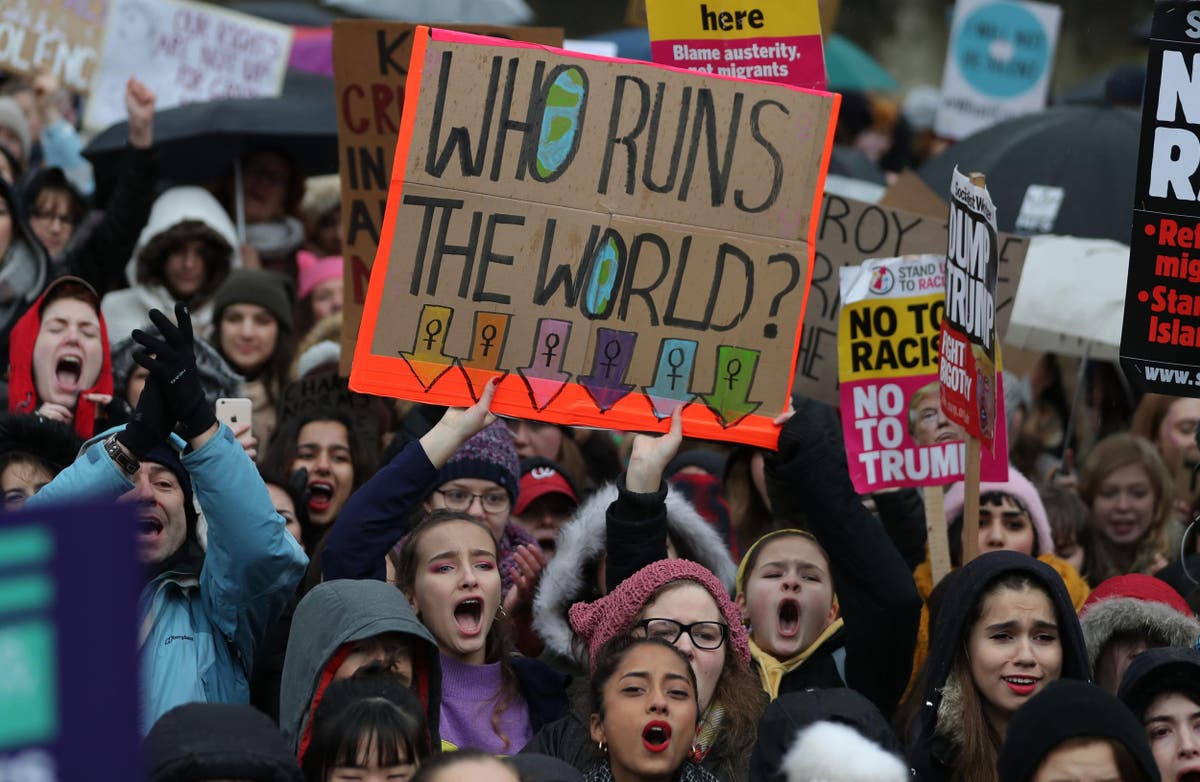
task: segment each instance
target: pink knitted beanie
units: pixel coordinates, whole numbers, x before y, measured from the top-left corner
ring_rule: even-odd
[[[330,279],[339,278],[343,275],[344,262],[342,256],[332,256],[321,258],[306,250],[299,250],[296,255],[298,274],[298,286],[297,299],[301,300],[310,293],[318,285]]]
[[[1044,506],[1036,488],[1026,477],[1010,464],[1008,468],[1008,480],[1004,482],[980,482],[980,495],[996,492],[1014,497],[1023,505],[1030,515],[1038,543],[1038,555],[1056,553],[1052,533]],[[947,490],[944,499],[944,511],[948,525],[962,512],[965,502],[963,482],[958,482]]]
[[[655,562],[643,568],[623,581],[607,595],[591,603],[576,602],[569,610],[569,621],[575,632],[588,644],[590,665],[594,667],[600,648],[611,639],[630,630],[638,615],[654,593],[667,583],[683,580],[693,581],[710,593],[716,602],[729,629],[729,641],[743,667],[748,667],[750,659],[749,640],[738,609],[719,580],[705,567],[689,560],[675,559]]]

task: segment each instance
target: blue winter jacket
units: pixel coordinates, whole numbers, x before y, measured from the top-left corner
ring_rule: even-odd
[[[207,548],[199,574],[175,571],[160,574],[144,586],[139,599],[139,644],[141,656],[142,731],[147,733],[158,717],[175,706],[192,701],[248,703],[250,675],[257,646],[293,594],[307,566],[307,557],[284,525],[255,466],[223,423],[215,436],[198,450],[182,453],[181,461],[191,476],[193,493],[207,523]],[[101,441],[116,429],[100,434],[77,460],[27,502],[28,508],[92,499],[116,499],[134,486],[104,451]],[[182,451],[186,444],[173,435],[173,445]]]

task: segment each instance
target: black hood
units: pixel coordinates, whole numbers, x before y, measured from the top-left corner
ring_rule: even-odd
[[[927,678],[921,706],[918,741],[930,740],[937,727],[938,712],[942,699],[942,691],[948,678],[972,609],[990,584],[998,578],[1013,573],[1025,573],[1043,586],[1052,599],[1058,619],[1063,656],[1062,678],[1089,681],[1091,677],[1083,634],[1070,597],[1061,577],[1050,567],[1028,555],[1009,551],[997,551],[983,554],[949,576],[952,580],[945,588],[930,636],[930,653],[926,663]]]
[[[899,758],[903,758],[903,747],[886,720],[876,706],[864,696],[853,690],[845,688],[832,688],[783,694],[767,707],[759,723],[758,737],[751,756],[749,772],[749,782],[786,782],[787,775],[783,765],[785,756],[791,748],[801,730],[817,722],[831,722],[847,725],[872,742]]]
[[[1140,719],[1152,701],[1163,692],[1179,692],[1200,705],[1200,648],[1163,647],[1149,650],[1136,656],[1123,675],[1118,692],[1119,699]]]

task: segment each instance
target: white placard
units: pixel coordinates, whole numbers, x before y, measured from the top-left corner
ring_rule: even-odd
[[[1046,103],[1062,12],[1059,6],[1025,0],[957,0],[944,70],[941,101],[933,126],[938,136],[958,140],[1003,120],[1043,109]]]
[[[96,72],[84,124],[95,131],[125,119],[124,92],[127,79],[134,74],[156,93],[158,110],[225,97],[262,97],[279,95],[292,41],[292,27],[222,9],[216,6],[184,0],[111,0],[100,65]]]

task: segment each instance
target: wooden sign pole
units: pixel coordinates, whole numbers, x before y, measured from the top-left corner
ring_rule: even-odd
[[[944,508],[944,489],[940,486],[927,486],[923,488],[927,534],[928,557],[931,569],[932,582],[935,586],[952,570]]]

